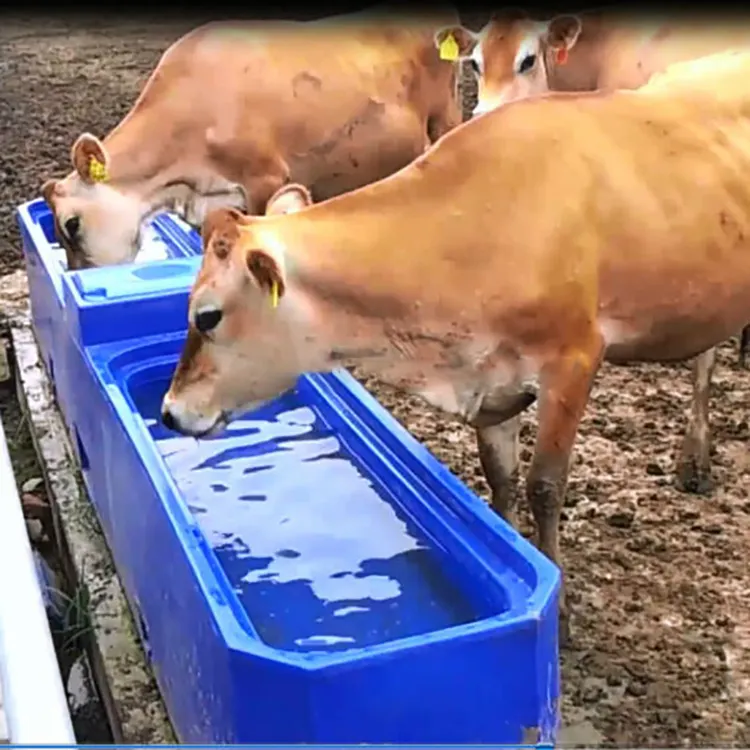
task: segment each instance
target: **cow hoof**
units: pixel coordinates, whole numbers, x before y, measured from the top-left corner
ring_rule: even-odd
[[[711,472],[710,468],[699,467],[694,461],[689,460],[681,463],[678,467],[675,482],[677,488],[682,492],[693,494],[704,495],[710,494],[714,488],[714,482],[711,476]]]

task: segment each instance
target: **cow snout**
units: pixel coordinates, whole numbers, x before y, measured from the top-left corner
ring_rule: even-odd
[[[168,430],[173,431],[179,431],[178,425],[177,421],[170,410],[168,406],[163,406],[161,414],[162,421],[164,425]]]
[[[182,400],[173,398],[167,393],[163,399],[161,411],[161,421],[168,430],[184,435],[198,438],[211,436],[224,428],[227,421],[222,413],[206,415],[191,410]]]
[[[161,409],[161,419],[162,423],[168,430],[181,433],[189,432],[189,419],[184,419],[184,415],[182,415],[179,402],[172,398],[169,392],[163,398]]]

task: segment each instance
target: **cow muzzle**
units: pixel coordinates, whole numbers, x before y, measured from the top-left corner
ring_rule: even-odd
[[[192,412],[186,408],[179,400],[171,397],[169,393],[163,399],[161,411],[161,421],[168,430],[196,438],[204,438],[213,436],[223,431],[229,421],[229,416],[223,412],[208,416]]]

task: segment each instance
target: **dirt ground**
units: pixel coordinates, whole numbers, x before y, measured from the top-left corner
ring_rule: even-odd
[[[688,366],[604,368],[596,385],[577,445],[563,525],[563,542],[574,616],[572,642],[563,655],[565,741],[590,745],[645,746],[750,746],[750,584],[747,561],[750,550],[750,466],[748,414],[750,375],[736,367],[736,341],[722,346],[712,398],[717,488],[710,497],[687,496],[673,489],[673,461],[684,426],[689,396]],[[128,111],[136,93],[167,44],[192,25],[194,21],[118,21],[115,27],[105,19],[6,19],[0,26],[0,204],[0,273],[8,272],[21,264],[20,242],[12,210],[18,203],[37,196],[43,179],[68,172],[70,145],[84,129],[102,136]],[[484,497],[486,493],[471,432],[418,402],[374,383],[367,384],[380,400],[453,471]],[[524,422],[524,462],[530,457],[535,419],[531,412]],[[24,444],[15,456],[22,476],[29,461]]]

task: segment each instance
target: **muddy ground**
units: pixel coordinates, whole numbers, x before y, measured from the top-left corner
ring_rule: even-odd
[[[689,393],[688,366],[604,368],[596,385],[577,445],[563,525],[563,543],[574,615],[572,644],[563,654],[565,740],[622,746],[750,746],[750,511],[750,465],[748,415],[750,375],[736,367],[736,341],[723,345],[712,398],[717,488],[709,498],[681,494],[672,487],[673,460],[684,425]],[[13,270],[21,264],[20,243],[12,211],[18,203],[37,196],[43,179],[68,172],[70,144],[85,129],[102,137],[128,110],[140,86],[166,46],[194,21],[113,21],[107,18],[15,19],[4,17],[0,31],[0,273]],[[367,386],[404,424],[473,489],[487,496],[471,432],[440,414],[373,382]],[[30,469],[29,444],[22,440],[15,445],[14,456],[21,477]],[[528,460],[533,439],[534,414],[525,418],[523,459]]]

